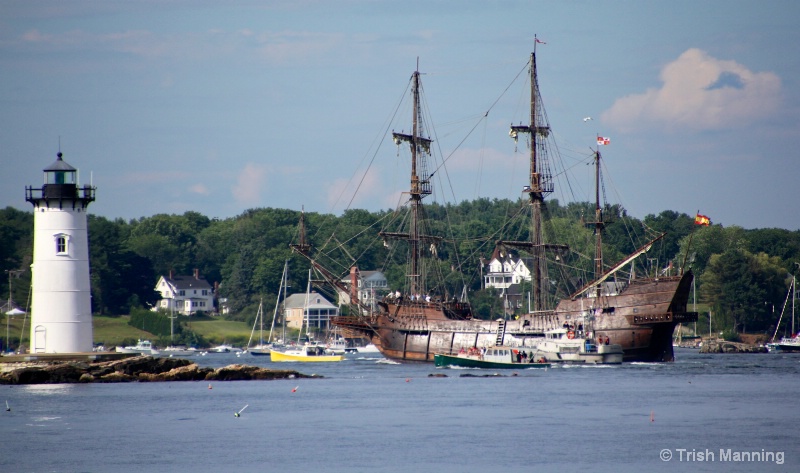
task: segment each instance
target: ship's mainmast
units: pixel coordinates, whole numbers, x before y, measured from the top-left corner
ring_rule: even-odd
[[[404,142],[408,143],[411,151],[411,178],[410,182],[411,212],[410,225],[408,234],[381,232],[380,236],[407,239],[410,246],[409,278],[410,294],[416,294],[424,293],[425,282],[422,273],[421,263],[423,247],[422,242],[428,240],[439,240],[421,234],[420,227],[423,216],[422,199],[432,192],[425,156],[430,154],[430,147],[432,140],[420,136],[424,127],[420,104],[419,71],[414,71],[412,78],[413,112],[412,134],[406,134],[393,132],[394,141],[398,145]]]
[[[531,271],[532,293],[531,310],[535,312],[548,309],[546,301],[546,286],[547,277],[546,250],[550,248],[567,248],[561,245],[545,245],[542,225],[545,196],[553,192],[553,183],[548,161],[545,140],[549,135],[550,129],[544,116],[537,76],[535,45],[534,50],[531,54],[530,61],[530,84],[531,88],[530,109],[530,120],[529,125],[512,125],[509,134],[516,141],[519,134],[528,134],[530,138],[529,148],[530,158],[530,185],[526,186],[523,191],[528,194],[529,204],[531,208],[530,237],[528,242],[510,241],[502,241],[501,244],[528,249],[532,259]]]

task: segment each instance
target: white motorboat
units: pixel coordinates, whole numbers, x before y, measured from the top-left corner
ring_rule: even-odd
[[[140,338],[135,346],[128,346],[122,347],[118,346],[114,349],[118,353],[136,354],[151,355],[156,355],[160,353],[154,348],[149,340],[141,340]]]
[[[778,351],[783,352],[800,352],[800,334],[797,334],[793,337],[785,337],[781,338],[780,342],[776,344]]]
[[[222,344],[211,348],[208,352],[211,353],[224,353],[241,352],[242,350],[227,344]]]
[[[177,346],[170,345],[160,350],[161,355],[170,356],[192,356],[198,353],[197,349],[193,347]]]
[[[533,356],[536,361],[596,364],[621,364],[623,360],[623,350],[621,345],[608,343],[608,339],[595,342],[591,337],[589,332],[571,330],[566,328],[560,328],[546,331],[545,337],[536,343]]]

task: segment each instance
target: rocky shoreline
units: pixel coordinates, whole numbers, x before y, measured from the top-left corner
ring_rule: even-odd
[[[720,340],[713,340],[709,341],[704,341],[699,353],[767,353],[768,349],[762,345],[758,345]]]
[[[306,375],[290,370],[273,370],[247,365],[236,364],[216,369],[205,367],[200,367],[188,359],[145,356],[139,356],[120,360],[97,362],[65,361],[61,362],[19,363],[7,363],[0,374],[0,384],[13,385],[38,384],[84,383],[154,382],[173,381],[222,381],[287,379],[320,377]]]

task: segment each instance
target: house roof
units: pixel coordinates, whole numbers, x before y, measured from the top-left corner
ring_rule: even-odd
[[[359,271],[359,275],[362,280],[386,279],[385,275],[381,271],[375,270],[368,270],[370,271],[364,270],[366,271]],[[350,276],[349,274],[341,279],[344,282],[350,282]]]
[[[174,276],[170,278],[166,276],[162,276],[163,279],[178,290],[197,289],[211,289],[211,285],[203,278],[196,278],[193,276]]]
[[[289,309],[302,308],[306,306],[307,298],[308,300],[308,308],[335,308],[336,306],[329,302],[325,297],[318,293],[313,291],[308,295],[308,299],[306,293],[301,293],[293,294],[287,297],[284,302],[285,309]]]

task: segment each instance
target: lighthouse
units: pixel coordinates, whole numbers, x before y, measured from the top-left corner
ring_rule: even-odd
[[[95,200],[95,188],[89,185],[79,186],[76,179],[77,170],[62,159],[62,153],[58,152],[56,161],[44,170],[44,182],[40,189],[26,185],[26,200],[34,206],[34,245],[32,269],[32,313],[31,320],[30,353],[70,353],[91,352],[93,347],[88,241],[87,209],[89,204]]]

